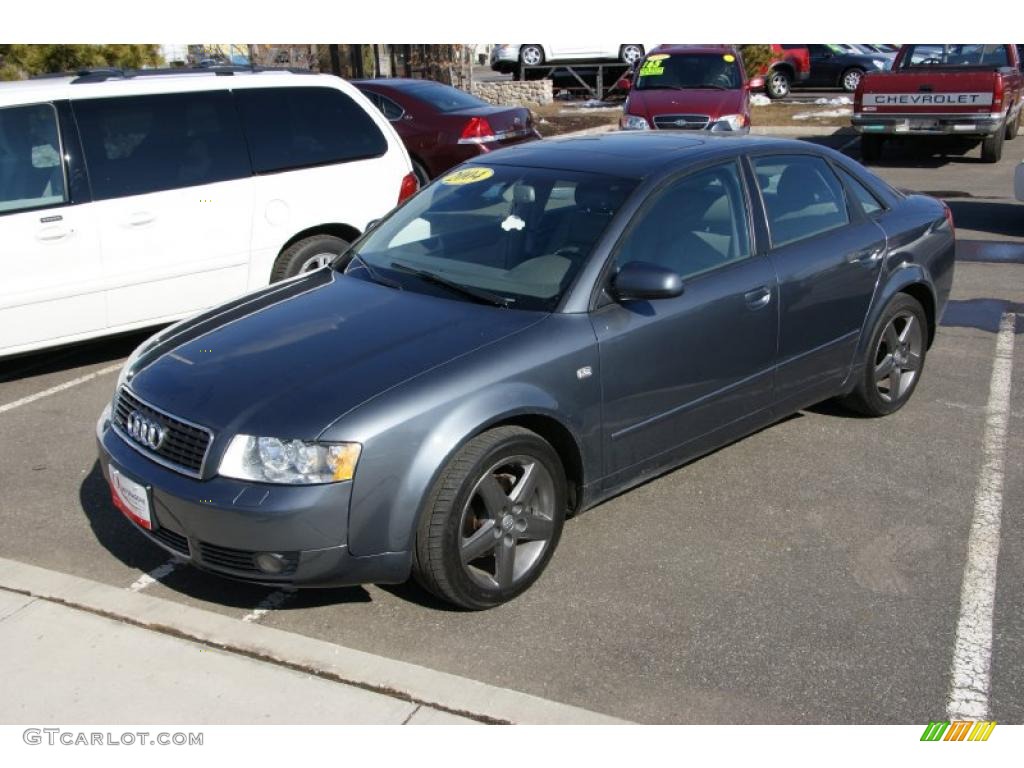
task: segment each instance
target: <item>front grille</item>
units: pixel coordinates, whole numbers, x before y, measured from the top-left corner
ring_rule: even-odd
[[[135,448],[159,461],[170,468],[195,477],[199,477],[213,434],[208,430],[173,417],[143,402],[123,386],[118,393],[112,417],[113,422],[124,439]],[[166,435],[161,445],[155,451],[133,439],[128,433],[126,425],[129,415],[134,411],[138,411],[145,417],[161,424],[166,429]]]
[[[150,532],[152,536],[175,551],[187,557],[191,554],[187,538],[164,527],[159,527]]]
[[[668,130],[701,130],[706,128],[710,119],[708,115],[680,115],[659,115],[654,117],[654,124],[657,129]]]
[[[298,562],[298,552],[281,553],[285,559],[285,566],[282,572],[275,574],[268,574],[258,568],[255,563],[256,552],[227,548],[200,541],[199,548],[203,562],[207,565],[261,576],[267,578],[287,576],[295,572]]]

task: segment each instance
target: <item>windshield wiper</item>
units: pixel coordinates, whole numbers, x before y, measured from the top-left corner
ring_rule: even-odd
[[[358,261],[359,263],[373,282],[396,289],[402,290],[401,284],[395,281],[382,276],[373,269],[368,262],[357,253],[352,253],[352,261]]]
[[[400,262],[391,262],[390,266],[395,269],[415,276],[427,282],[438,285],[473,299],[478,302],[506,308],[514,303],[514,299],[503,297],[485,290],[467,286],[451,280],[432,272],[416,268]]]

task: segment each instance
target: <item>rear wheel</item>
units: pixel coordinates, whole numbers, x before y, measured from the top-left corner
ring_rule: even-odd
[[[525,591],[539,576],[551,558],[560,538],[567,504],[566,476],[556,453],[544,439],[529,430],[512,426],[495,428],[472,439],[446,466],[432,493],[417,532],[412,572],[421,585],[441,598],[463,608],[478,610],[493,607],[508,601]]]
[[[767,95],[773,99],[780,99],[788,96],[791,90],[791,76],[786,70],[780,69],[775,69],[770,72],[767,77],[765,86]]]
[[[1006,126],[1000,126],[993,134],[985,138],[982,143],[982,150],[981,155],[984,162],[995,163],[1001,160],[1006,132]]]
[[[860,140],[861,154],[862,160],[865,164],[877,162],[881,157],[884,139],[880,136],[874,135],[862,135]]]
[[[845,71],[842,76],[840,82],[841,86],[845,92],[852,93],[856,91],[864,74],[863,70],[856,68],[852,68]]]
[[[349,242],[333,235],[321,234],[303,239],[291,245],[282,252],[275,263],[271,276],[271,282],[275,282],[324,267],[349,247]]]
[[[1021,121],[1021,110],[1018,110],[1016,117],[1013,121],[1008,123],[1006,127],[1005,138],[1007,140],[1013,140],[1018,134]]]
[[[910,295],[899,293],[890,303],[877,322],[865,354],[860,380],[855,390],[842,401],[848,408],[870,416],[883,416],[895,412],[909,400],[922,374],[927,350],[927,320],[921,304]]]

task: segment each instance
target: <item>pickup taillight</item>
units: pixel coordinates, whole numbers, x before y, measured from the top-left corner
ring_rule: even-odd
[[[993,98],[993,112],[1001,111],[1005,90],[1005,82],[1002,74],[996,73],[995,78],[995,82]]]

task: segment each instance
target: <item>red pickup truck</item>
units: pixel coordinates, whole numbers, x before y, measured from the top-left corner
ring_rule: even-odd
[[[996,163],[1002,155],[1003,143],[1017,135],[1021,120],[1022,78],[1017,48],[1009,44],[911,44],[902,46],[891,71],[865,74],[855,94],[852,125],[861,135],[862,158],[867,162],[878,160],[887,137],[962,136],[982,141],[982,159]]]

